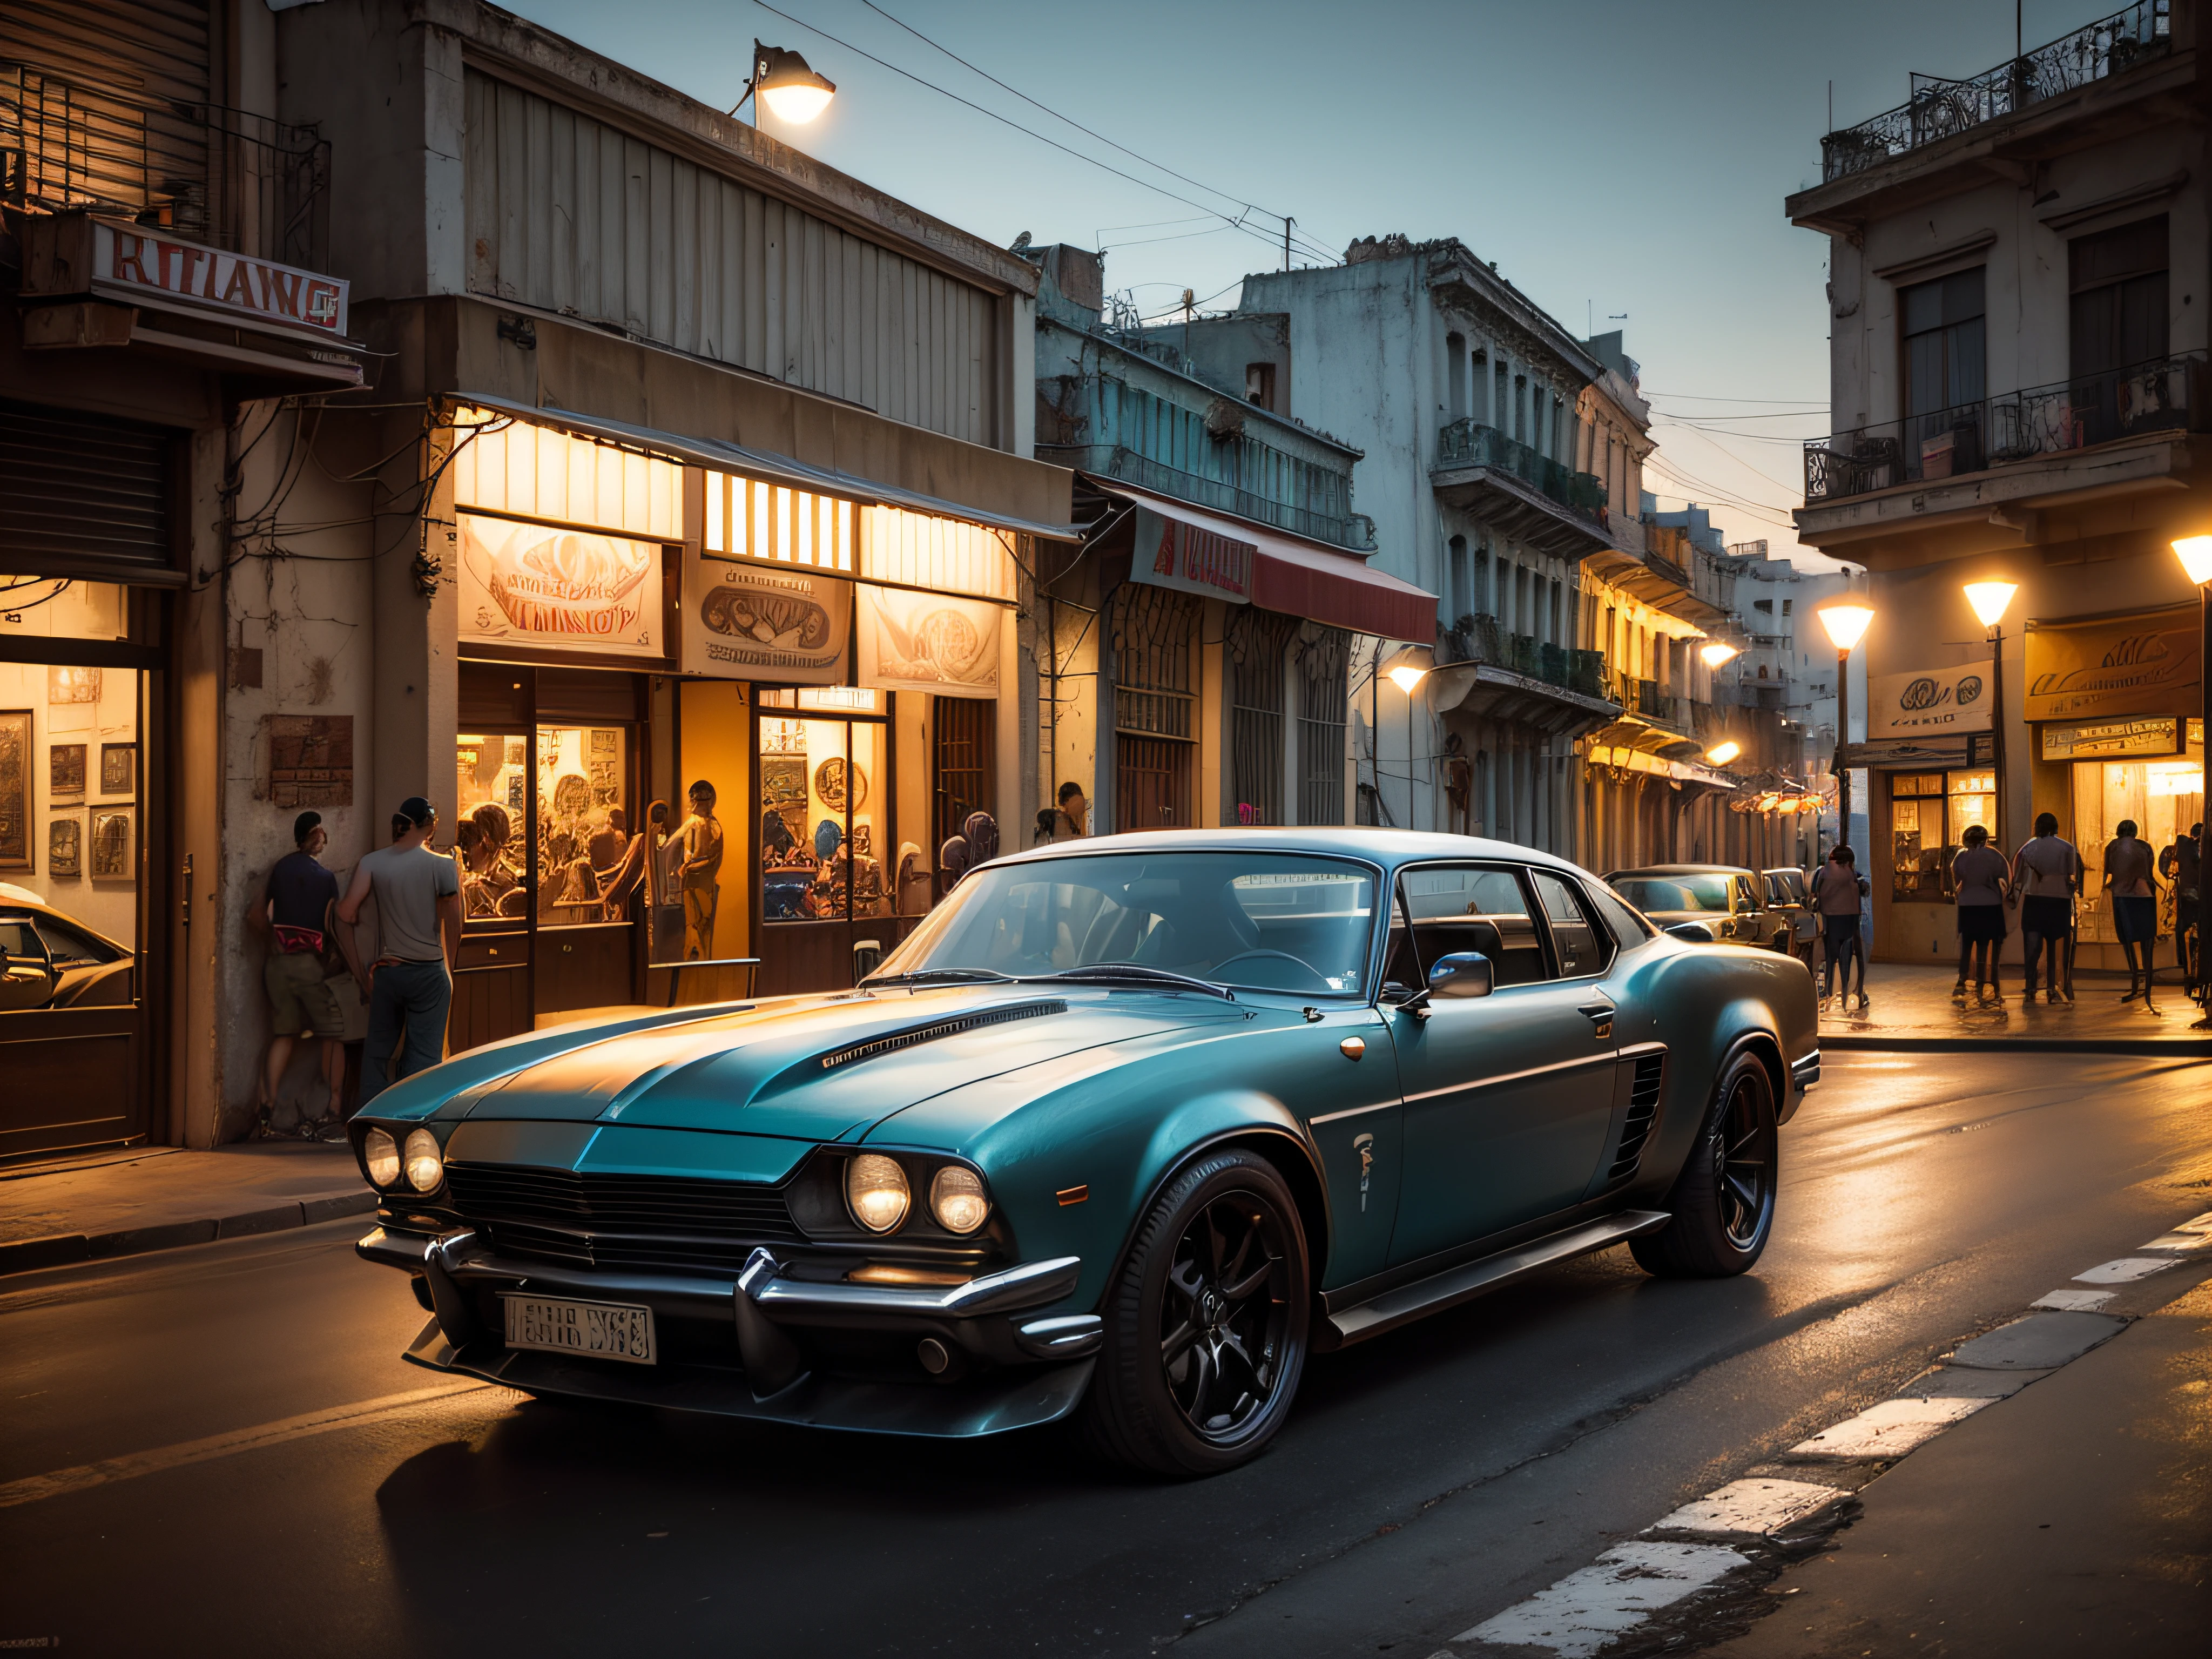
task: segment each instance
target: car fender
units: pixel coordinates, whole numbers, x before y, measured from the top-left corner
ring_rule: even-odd
[[[1656,1024],[1669,1048],[1666,1101],[1638,1183],[1660,1194],[1670,1188],[1691,1151],[1719,1077],[1739,1048],[1755,1045],[1775,1082],[1778,1115],[1785,1115],[1790,1097],[1784,1024],[1771,1000],[1752,990],[1712,985],[1731,957],[1761,957],[1778,969],[1784,961],[1802,972],[1794,960],[1739,947],[1725,955],[1705,946],[1670,963],[1661,1000],[1664,1008]],[[1722,991],[1721,998],[1708,1002],[1707,992]]]

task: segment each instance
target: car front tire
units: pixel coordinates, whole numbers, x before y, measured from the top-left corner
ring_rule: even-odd
[[[1778,1123],[1773,1078],[1756,1054],[1740,1048],[1725,1066],[1692,1149],[1667,1204],[1673,1220],[1660,1231],[1632,1240],[1631,1249],[1640,1267],[1658,1277],[1714,1278],[1743,1273],[1757,1262],[1771,1233],[1778,1175]]]
[[[1298,1385],[1308,1349],[1311,1292],[1306,1244],[1295,1199],[1275,1166],[1253,1152],[1231,1149],[1203,1156],[1173,1178],[1149,1211],[1104,1303],[1105,1340],[1082,1411],[1081,1429],[1092,1449],[1115,1461],[1173,1478],[1192,1478],[1230,1470],[1257,1456],[1279,1430]]]

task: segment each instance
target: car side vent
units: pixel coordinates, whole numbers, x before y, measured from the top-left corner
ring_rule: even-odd
[[[1607,1177],[1609,1182],[1618,1182],[1635,1173],[1642,1150],[1653,1126],[1661,1094],[1665,1054],[1662,1050],[1647,1053],[1636,1058],[1633,1082],[1620,1143]]]
[[[1063,1000],[1048,1000],[987,1009],[906,1030],[824,1054],[815,1062],[822,1073],[911,1047],[1001,1023],[1066,1013],[1068,1006]]]

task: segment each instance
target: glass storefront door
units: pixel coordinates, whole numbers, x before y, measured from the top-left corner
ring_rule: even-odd
[[[2086,871],[2083,902],[2079,908],[2080,937],[2086,941],[2116,941],[2109,899],[2103,895],[2104,853],[2122,820],[2132,820],[2154,854],[2185,836],[2203,817],[2203,763],[2201,744],[2192,744],[2185,756],[2149,760],[2075,762],[2072,765],[2075,834]],[[2160,880],[2159,933],[2170,938],[2173,927],[2172,883]]]
[[[758,825],[756,846],[761,992],[842,988],[854,982],[856,950],[887,953],[903,931],[893,902],[897,854],[889,723],[878,711],[887,694],[829,688],[816,691],[764,690],[759,694],[755,725]]]

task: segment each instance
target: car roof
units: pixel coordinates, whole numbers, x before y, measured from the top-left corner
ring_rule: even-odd
[[[27,910],[61,923],[126,956],[133,954],[131,948],[106,936],[77,918],[54,907],[35,892],[15,884],[0,882],[0,907],[11,910]]]
[[[1678,863],[1634,866],[1613,872],[1613,878],[1636,876],[1660,876],[1711,873],[1732,874],[1755,874],[1749,867],[1712,864]]]
[[[1026,849],[991,860],[994,865],[1038,861],[1070,854],[1211,850],[1335,855],[1389,867],[1440,859],[1499,860],[1583,874],[1590,873],[1565,859],[1535,848],[1486,838],[1363,826],[1316,826],[1170,830],[1122,832]]]

